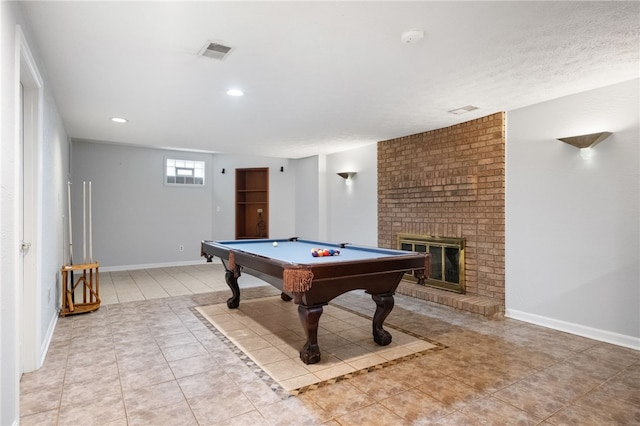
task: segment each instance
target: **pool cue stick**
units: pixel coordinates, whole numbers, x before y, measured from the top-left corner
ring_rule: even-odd
[[[69,232],[69,266],[73,266],[73,247],[72,226],[71,203],[71,183],[72,182],[68,181],[68,210]],[[73,281],[74,281],[73,270],[70,270],[70,278],[69,289],[67,290],[71,292],[72,301],[74,302]],[[64,284],[67,285],[67,283]]]
[[[86,181],[83,181],[83,264],[86,264],[86,210]]]
[[[63,251],[62,249],[63,262],[63,266],[67,265],[66,260],[66,238],[64,230],[65,223],[65,219],[63,214],[62,217],[62,245]]]
[[[93,263],[92,248],[92,184],[90,180],[89,182],[89,207],[88,205],[89,213],[89,255],[90,263]]]

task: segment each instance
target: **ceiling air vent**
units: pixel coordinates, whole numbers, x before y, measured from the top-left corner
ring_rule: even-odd
[[[448,111],[449,113],[457,115],[460,115],[480,108],[477,107],[472,105],[468,105],[463,107]]]
[[[226,58],[233,48],[229,46],[224,45],[218,42],[208,41],[199,53],[200,56],[204,56],[220,60],[222,60]]]

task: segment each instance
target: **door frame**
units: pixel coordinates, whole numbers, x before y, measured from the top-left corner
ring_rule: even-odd
[[[16,321],[19,343],[17,349],[17,358],[21,373],[35,370],[41,367],[45,355],[41,354],[42,338],[42,289],[40,284],[42,251],[40,242],[42,233],[42,183],[43,112],[44,99],[42,79],[21,27],[17,24],[16,31],[16,132],[16,161],[17,213],[16,246],[19,252],[16,259],[18,294],[19,299],[16,308]],[[24,254],[22,250],[22,241],[30,242],[31,246]],[[24,87],[23,96],[20,95],[20,84]],[[24,132],[19,132],[24,123]],[[22,111],[24,102],[24,115]]]

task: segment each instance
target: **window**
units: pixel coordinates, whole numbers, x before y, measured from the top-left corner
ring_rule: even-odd
[[[169,185],[187,185],[204,186],[205,182],[205,162],[201,161],[180,159],[175,159],[165,158],[165,183]]]

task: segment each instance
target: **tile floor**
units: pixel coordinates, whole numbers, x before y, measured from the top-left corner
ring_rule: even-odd
[[[228,309],[225,303],[198,307],[197,311],[214,326],[212,330],[238,354],[247,356],[246,361],[249,368],[261,368],[284,390],[297,395],[312,387],[316,388],[329,380],[336,381],[343,376],[361,374],[377,368],[382,368],[395,361],[407,357],[442,349],[443,345],[439,346],[417,336],[406,333],[387,324],[384,328],[392,334],[392,342],[385,346],[378,346],[372,339],[372,319],[335,305],[324,306],[318,336],[321,352],[320,363],[306,364],[301,361],[299,352],[307,340],[299,319],[297,305],[284,302],[278,296],[243,301],[237,309]],[[270,320],[265,324],[265,317]]]
[[[220,267],[209,264],[200,266],[100,274],[103,305],[95,313],[59,318],[43,368],[23,376],[21,383],[21,425],[85,425],[96,424],[123,425],[395,425],[640,425],[640,352],[507,319],[490,320],[399,294],[387,322],[447,345],[447,349],[288,398],[274,391],[195,316],[193,307],[225,302],[229,296]],[[374,311],[370,297],[354,291],[337,299],[335,303],[369,315]],[[242,289],[242,300],[277,295],[275,289],[243,276],[239,283],[254,287]]]
[[[103,305],[117,303],[130,302],[211,292],[223,290],[230,291],[224,280],[223,268],[219,261],[184,267],[174,267],[112,272],[100,272],[99,294]],[[242,287],[251,287],[265,284],[256,278],[249,275],[242,275]],[[77,291],[80,296],[81,285]]]

